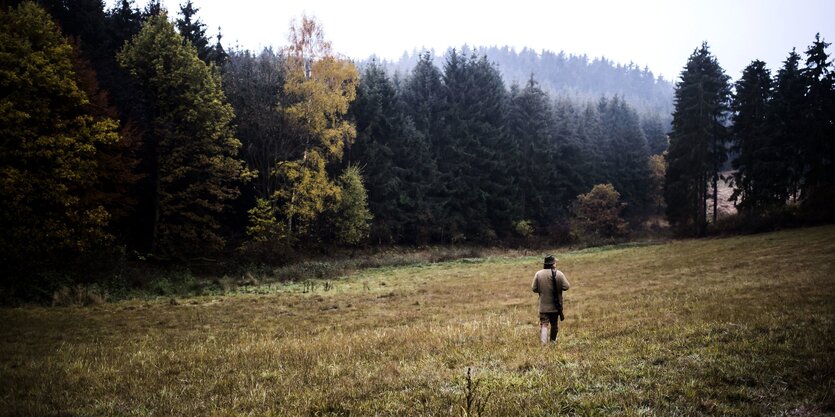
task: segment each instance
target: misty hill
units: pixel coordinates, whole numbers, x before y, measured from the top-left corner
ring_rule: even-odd
[[[532,75],[553,98],[567,98],[576,102],[595,102],[602,96],[611,97],[618,94],[641,114],[655,113],[660,115],[663,120],[668,121],[673,108],[673,83],[660,76],[656,77],[648,68],[631,63],[625,65],[614,62],[603,57],[590,59],[587,55],[575,55],[545,50],[539,53],[527,47],[518,52],[512,47],[478,47],[472,48],[465,45],[460,50],[462,55],[486,55],[489,60],[497,64],[505,82],[509,86],[515,83],[523,86]],[[418,60],[421,51],[414,49],[411,53],[405,52],[397,62],[382,61],[383,65],[392,73],[408,74]],[[439,55],[433,51],[436,65],[442,67],[445,60],[444,55]]]

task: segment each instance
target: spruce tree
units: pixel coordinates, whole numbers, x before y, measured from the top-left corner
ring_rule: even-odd
[[[650,204],[649,199],[650,180],[649,163],[649,152],[646,139],[640,125],[639,118],[636,112],[619,97],[615,97],[602,103],[606,104],[601,106],[601,115],[603,130],[606,136],[604,155],[608,169],[606,181],[611,182],[621,194],[626,205],[625,213],[632,217],[644,215]]]
[[[716,216],[716,192],[721,166],[725,162],[727,130],[725,123],[729,111],[730,97],[729,78],[709,50],[707,43],[703,43],[701,47],[691,54],[676,86],[672,129],[667,157],[668,168],[665,183],[668,220],[682,232],[704,235],[707,229],[708,200],[710,196],[709,182],[713,184],[714,204],[714,220]]]
[[[242,155],[249,168],[257,174],[252,184],[254,198],[269,200],[279,185],[273,171],[277,163],[297,157],[292,150],[300,146],[297,139],[290,134],[281,114],[276,111],[276,105],[282,101],[285,76],[284,57],[267,48],[256,55],[247,51],[234,51],[226,64],[222,67],[223,89],[235,113],[236,134],[242,143]]]
[[[552,187],[556,182],[556,149],[553,145],[553,130],[552,107],[548,96],[532,76],[523,89],[513,88],[507,119],[507,133],[512,142],[512,147],[502,154],[502,159],[511,166],[514,181],[513,192],[515,220],[527,220],[533,222],[534,231],[543,232],[554,219],[559,205],[556,198],[551,193]]]
[[[562,99],[555,102],[553,106],[552,122],[554,127],[551,146],[555,149],[555,156],[553,166],[555,181],[550,188],[552,199],[556,204],[557,215],[562,218],[567,218],[569,207],[574,198],[586,189],[586,185],[591,179],[581,170],[590,165],[592,155],[587,153],[587,148],[584,142],[582,120],[578,109],[571,101]]]
[[[423,241],[428,233],[431,238],[438,240],[447,240],[450,236],[441,221],[447,215],[437,163],[442,148],[446,99],[441,73],[435,65],[429,52],[424,51],[400,89],[401,104],[405,115],[410,119],[411,128],[414,134],[409,142],[411,150],[419,153],[415,158],[417,166],[422,167],[421,192],[415,195],[424,203],[420,204],[431,209],[422,209],[418,211],[419,215],[415,224],[417,242]]]
[[[581,142],[583,158],[577,167],[578,171],[582,173],[582,190],[591,189],[594,185],[607,182],[604,178],[608,178],[607,167],[604,157],[605,141],[600,113],[597,106],[591,103],[586,103],[581,112],[578,114],[579,120],[578,134]]]
[[[799,67],[800,57],[793,49],[775,76],[771,116],[769,120],[769,130],[773,136],[775,146],[780,148],[783,162],[780,170],[775,175],[780,181],[784,199],[789,199],[796,202],[800,199],[801,186],[805,170],[805,164],[802,153],[806,127],[804,119],[806,107],[805,94],[805,82]]]
[[[369,196],[369,206],[374,216],[371,236],[377,243],[428,243],[431,231],[431,214],[427,196],[434,172],[434,164],[423,136],[418,133],[402,102],[394,84],[379,64],[372,62],[365,68],[357,90],[357,99],[352,103],[351,110],[357,124],[357,138],[349,153],[349,162],[363,164]]]
[[[668,143],[667,134],[660,116],[656,113],[646,115],[641,118],[641,127],[647,140],[647,144],[649,149],[650,155],[662,155],[667,149],[669,144]]]
[[[807,93],[805,110],[806,134],[802,146],[801,156],[807,167],[804,180],[804,189],[807,201],[823,211],[831,211],[831,204],[835,198],[835,143],[835,94],[833,90],[835,79],[826,49],[830,44],[821,39],[818,33],[814,41],[807,50],[805,66],[802,71]]]
[[[500,162],[499,155],[508,148],[504,127],[508,97],[498,70],[483,57],[465,58],[453,50],[448,54],[443,76],[447,106],[444,116],[444,134],[437,158],[445,214],[443,218],[451,240],[458,241],[466,239],[482,242],[488,242],[510,232],[511,222],[510,180],[505,165]]]
[[[206,30],[206,26],[196,15],[200,8],[195,8],[191,0],[187,0],[186,4],[180,5],[180,13],[182,17],[176,20],[176,26],[179,33],[183,38],[184,45],[189,44],[193,45],[197,50],[198,57],[205,62],[209,62],[209,57],[213,49],[209,45],[209,41],[205,34]]]
[[[742,77],[735,83],[735,93],[732,105],[733,115],[733,149],[738,157],[733,161],[735,190],[733,197],[737,202],[738,208],[751,212],[759,212],[767,208],[779,205],[785,200],[784,193],[780,188],[780,174],[784,171],[782,167],[785,161],[782,149],[777,145],[770,122],[773,116],[771,108],[772,80],[764,62],[755,60],[744,69]]]

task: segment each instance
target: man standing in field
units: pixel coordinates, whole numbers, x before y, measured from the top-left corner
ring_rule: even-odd
[[[544,258],[543,269],[536,273],[532,284],[532,291],[539,294],[540,339],[543,345],[547,344],[549,339],[548,328],[550,323],[550,341],[555,343],[559,329],[558,322],[564,320],[563,309],[563,299],[562,292],[568,290],[570,285],[564,274],[560,271],[556,269],[556,260],[554,256],[549,255]]]

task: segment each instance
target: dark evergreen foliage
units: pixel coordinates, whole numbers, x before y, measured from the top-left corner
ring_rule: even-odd
[[[513,88],[507,122],[507,133],[513,145],[504,158],[510,164],[515,180],[513,197],[516,207],[514,219],[533,221],[534,232],[543,231],[553,221],[563,203],[556,194],[554,187],[557,183],[557,150],[554,144],[554,128],[553,107],[550,99],[532,76],[523,89]]]
[[[737,156],[733,163],[736,191],[733,196],[741,210],[758,211],[779,205],[786,200],[785,188],[781,187],[780,175],[786,170],[782,167],[786,161],[778,144],[774,137],[771,121],[772,81],[764,62],[755,59],[743,72],[741,79],[736,82],[734,99],[732,105],[733,113],[733,149]]]
[[[205,62],[211,50],[208,39],[205,34],[206,30],[206,26],[196,15],[199,9],[194,6],[191,0],[187,0],[187,2],[179,7],[181,17],[176,19],[175,24],[179,33],[183,38],[184,45],[189,43],[197,49],[198,57]]]
[[[591,59],[586,55],[576,55],[546,50],[538,52],[527,47],[519,51],[509,47],[482,47],[470,48],[465,46],[460,50],[463,55],[473,54],[486,57],[500,68],[503,79],[507,85],[525,83],[534,74],[543,90],[552,96],[566,98],[576,102],[594,101],[600,97],[619,95],[641,114],[657,113],[663,115],[663,122],[666,127],[670,121],[669,116],[672,110],[673,84],[662,77],[657,77],[647,68],[642,68],[632,62],[625,65],[616,63],[604,57]],[[426,52],[405,53],[397,62],[385,64],[393,72],[407,73]]]
[[[646,138],[649,151],[651,155],[661,155],[667,150],[669,143],[667,136],[667,130],[659,114],[655,113],[641,117],[641,127]]]
[[[637,113],[616,95],[613,99],[601,102],[599,110],[601,116],[603,131],[606,136],[604,147],[607,170],[605,180],[613,185],[620,194],[626,206],[624,213],[627,217],[633,217],[644,213],[649,204],[649,186],[650,182],[649,161],[649,152],[646,140]]]
[[[831,44],[824,42],[818,33],[806,52],[806,64],[802,71],[806,89],[805,124],[805,138],[801,144],[801,158],[806,164],[803,188],[806,198],[818,200],[811,203],[823,209],[831,210],[830,203],[835,202],[835,146],[835,93],[833,92],[834,76],[826,49]]]
[[[726,148],[727,130],[725,123],[730,109],[730,93],[729,78],[710,52],[707,44],[703,43],[701,47],[693,52],[681,74],[681,81],[677,83],[675,95],[675,108],[667,160],[668,166],[665,188],[665,198],[668,207],[667,214],[670,222],[684,232],[705,235],[707,228],[708,200],[711,196],[709,182],[713,184],[714,222],[716,218],[716,193],[721,167],[727,156]]]
[[[775,76],[771,117],[768,124],[775,141],[774,146],[780,148],[780,155],[783,160],[780,171],[775,174],[787,200],[797,201],[800,197],[800,189],[803,178],[805,164],[801,152],[803,145],[805,125],[804,117],[805,113],[805,84],[799,65],[800,57],[793,49]]]
[[[393,82],[379,65],[373,62],[365,68],[357,92],[357,98],[350,109],[357,126],[357,140],[348,153],[348,163],[362,164],[369,199],[368,204],[372,213],[376,213],[372,224],[371,239],[379,243],[427,243],[431,237],[433,220],[428,197],[435,173],[434,164],[426,138],[417,131],[411,118],[406,113],[406,108]]]

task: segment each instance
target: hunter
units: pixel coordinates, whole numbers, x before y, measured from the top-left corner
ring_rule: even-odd
[[[563,307],[563,299],[562,292],[569,289],[570,285],[565,275],[560,271],[556,269],[556,257],[549,255],[544,258],[543,269],[539,270],[535,275],[532,285],[532,291],[539,294],[540,339],[543,345],[547,344],[549,339],[552,342],[556,342],[559,329],[559,321],[564,320]],[[550,339],[548,329],[550,323]]]

